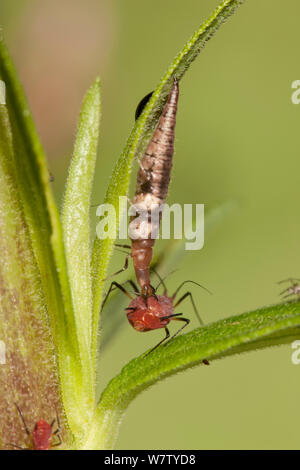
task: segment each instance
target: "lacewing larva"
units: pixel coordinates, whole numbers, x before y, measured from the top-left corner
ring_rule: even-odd
[[[183,322],[183,326],[174,334],[173,338],[189,324],[190,320],[184,317],[182,313],[174,313],[174,309],[185,299],[189,297],[192,303],[195,312],[201,325],[203,324],[195,305],[191,292],[186,292],[175,303],[175,298],[183,285],[188,282],[200,285],[192,281],[184,281],[178,288],[173,295],[168,296],[165,285],[163,295],[156,295],[156,289],[150,284],[150,268],[155,240],[154,233],[158,230],[159,222],[152,220],[153,208],[162,207],[167,197],[172,166],[172,159],[174,151],[174,145],[176,117],[179,93],[179,84],[175,77],[172,87],[153,135],[140,162],[140,166],[137,174],[136,191],[132,202],[137,214],[131,218],[130,227],[131,247],[127,245],[115,245],[132,250],[127,256],[124,267],[113,275],[118,274],[128,268],[128,258],[132,258],[137,281],[139,288],[132,280],[127,281],[134,290],[135,298],[120,283],[112,282],[103,302],[102,309],[112,290],[119,289],[131,299],[126,311],[128,320],[135,330],[143,332],[164,328],[166,333],[164,338],[147,353],[150,353],[169,338],[170,334],[167,326],[171,320]],[[136,120],[140,115],[151,96],[153,92],[151,92],[142,99],[136,110]],[[146,224],[142,225],[138,219],[142,212],[146,213]],[[208,364],[206,358],[203,364]],[[159,283],[164,285],[162,279]]]

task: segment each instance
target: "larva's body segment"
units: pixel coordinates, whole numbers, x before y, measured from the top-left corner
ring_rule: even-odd
[[[164,204],[167,195],[172,165],[172,159],[174,151],[174,144],[176,117],[179,92],[178,80],[174,80],[174,83],[152,138],[141,161],[141,166],[138,172],[137,179],[136,193],[133,202],[136,203],[143,203],[146,195],[149,194],[152,196],[154,204]]]
[[[136,223],[134,229],[134,237],[131,236],[132,244],[132,256],[137,280],[140,286],[142,294],[147,297],[153,295],[154,291],[150,284],[149,268],[152,257],[152,251],[155,240],[153,235],[158,229],[157,224],[151,218],[151,210],[162,206],[165,202],[167,196],[172,166],[172,161],[174,150],[174,144],[176,117],[179,92],[178,80],[174,79],[173,86],[158,123],[151,140],[140,163],[140,167],[137,176],[136,192],[133,201],[133,205],[136,209],[136,216],[132,218],[133,225],[136,219],[142,211],[148,211],[148,222],[141,227]]]

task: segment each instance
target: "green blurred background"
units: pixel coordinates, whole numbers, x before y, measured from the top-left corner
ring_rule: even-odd
[[[182,81],[176,135],[176,151],[171,189],[168,202],[205,203],[207,209],[232,200],[235,208],[206,236],[204,248],[198,252],[187,252],[167,283],[171,291],[183,280],[191,278],[206,285],[215,295],[210,296],[195,287],[193,292],[205,323],[277,302],[280,289],[276,282],[290,276],[300,276],[299,224],[299,135],[300,107],[291,103],[291,82],[300,78],[298,58],[300,2],[296,0],[248,0],[207,45]],[[100,149],[93,199],[96,204],[102,201],[112,168],[123,147],[133,124],[134,112],[138,101],[155,86],[174,56],[193,32],[217,5],[217,0],[171,0],[144,2],[137,0],[2,0],[0,7],[1,27],[25,87],[38,128],[49,157],[49,167],[55,178],[53,188],[60,204],[70,158],[80,104],[84,93],[97,74],[101,75],[103,99]],[[300,448],[300,366],[292,365],[290,345],[277,348],[226,359],[170,378],[139,396],[130,407],[123,422],[117,447],[123,449]],[[122,326],[103,352],[101,366],[101,387],[125,364],[160,339],[162,331],[140,335],[123,320]],[[123,255],[116,254],[111,269],[124,263]],[[191,309],[187,302],[184,313],[194,320]],[[124,320],[123,309],[116,313]],[[193,320],[191,328],[198,326]]]

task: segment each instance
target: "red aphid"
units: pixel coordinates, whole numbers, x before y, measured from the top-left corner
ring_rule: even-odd
[[[110,289],[108,291],[103,302],[102,309],[112,290],[119,289],[131,299],[129,305],[126,309],[127,319],[136,331],[143,332],[164,328],[166,334],[164,338],[150,350],[147,354],[149,354],[171,336],[167,325],[173,320],[184,322],[184,325],[173,335],[173,339],[176,336],[189,324],[190,320],[182,316],[182,313],[174,313],[176,307],[184,300],[189,297],[191,301],[194,311],[201,325],[203,324],[195,305],[191,292],[186,292],[175,303],[175,298],[183,285],[189,282],[197,285],[203,287],[199,284],[193,281],[184,281],[176,290],[172,296],[168,296],[166,288],[161,278],[159,283],[164,285],[164,291],[163,295],[156,295],[157,287],[152,296],[146,296],[139,292],[137,286],[132,280],[126,281],[133,287],[136,297],[134,297],[120,284],[116,282],[111,283]]]
[[[32,449],[35,450],[48,450],[61,444],[60,431],[60,423],[59,418],[57,412],[57,429],[53,432],[53,427],[55,422],[55,418],[51,424],[42,419],[38,420],[34,427],[32,433],[30,432],[24,417],[18,405],[15,403],[17,409],[24,426],[26,434],[32,439],[32,447],[25,448],[14,444],[9,444],[12,446],[19,449],[24,450]],[[54,445],[52,441],[54,436],[57,436],[58,440]]]
[[[36,424],[32,433],[33,445],[35,450],[49,450],[51,447],[51,442],[52,438],[53,430],[51,425],[45,421],[41,419]]]
[[[173,306],[173,300],[166,295],[162,296],[159,295],[148,297],[146,303],[144,297],[138,296],[132,300],[126,310],[128,320],[135,330],[142,332],[144,332],[165,327],[171,320],[174,313]]]

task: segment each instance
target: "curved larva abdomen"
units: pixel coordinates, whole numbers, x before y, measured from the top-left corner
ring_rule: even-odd
[[[146,296],[152,295],[154,291],[150,284],[149,268],[152,257],[152,250],[155,240],[150,236],[157,231],[157,220],[151,222],[151,208],[157,208],[157,206],[164,204],[167,196],[172,166],[172,160],[174,149],[175,127],[179,89],[178,82],[175,78],[167,101],[165,105],[157,126],[140,163],[140,167],[137,176],[136,192],[133,200],[133,204],[136,208],[137,215],[131,219],[134,221],[138,217],[142,210],[148,212],[148,221],[145,234],[145,223],[139,237],[138,225],[135,225],[134,234],[134,240],[132,237],[132,256],[137,280],[141,288],[142,294]]]

